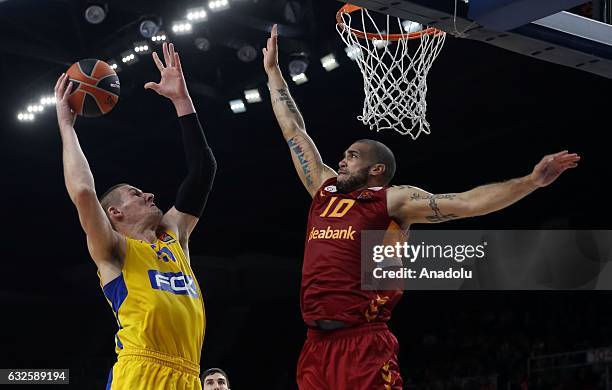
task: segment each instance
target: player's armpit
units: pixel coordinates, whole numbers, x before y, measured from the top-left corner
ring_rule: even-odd
[[[305,131],[297,131],[286,140],[289,147],[294,166],[303,184],[312,197],[323,183],[330,178],[337,176],[337,173],[331,168],[323,163],[322,159],[313,141]]]
[[[90,255],[94,261],[98,269],[98,272],[103,286],[104,286],[116,278],[121,275],[125,256],[126,246],[125,237],[119,237],[119,242],[115,253],[108,253],[105,251],[101,251],[88,236],[87,239],[87,244]]]
[[[173,206],[169,211],[164,214],[161,224],[162,226],[171,230],[177,234],[179,242],[184,251],[187,251],[189,238],[192,232],[199,220],[199,218],[187,213],[181,212]]]
[[[413,223],[438,223],[468,217],[475,215],[469,203],[461,193],[433,194],[416,187],[408,186],[394,186],[387,191],[387,205],[390,216],[401,224],[402,228],[406,228]]]

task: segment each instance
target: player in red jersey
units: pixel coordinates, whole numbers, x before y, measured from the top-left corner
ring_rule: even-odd
[[[551,184],[565,170],[576,167],[580,157],[565,151],[544,157],[527,176],[500,183],[481,186],[465,192],[435,195],[413,186],[388,187],[396,168],[394,156],[390,149],[381,143],[373,140],[360,140],[349,146],[339,164],[338,173],[324,163],[314,143],[307,133],[303,119],[290,95],[278,65],[277,52],[277,30],[275,25],[264,52],[264,67],[268,76],[273,109],[290,150],[294,165],[303,184],[314,199],[309,212],[301,288],[301,307],[303,319],[309,328],[307,338],[298,362],[297,381],[301,390],[318,389],[380,390],[402,389],[402,383],[397,360],[398,342],[385,325],[401,295],[399,291],[365,291],[361,289],[360,258],[361,231],[399,228],[404,232],[414,223],[434,223],[486,214],[508,207],[538,188]]]

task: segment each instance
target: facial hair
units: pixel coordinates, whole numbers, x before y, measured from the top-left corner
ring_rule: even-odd
[[[348,193],[354,191],[363,186],[367,183],[369,172],[370,167],[365,167],[353,174],[349,175],[349,177],[345,179],[338,179],[336,185],[338,192],[343,193]]]

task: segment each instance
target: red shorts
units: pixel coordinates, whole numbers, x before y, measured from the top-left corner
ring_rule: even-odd
[[[350,328],[328,331],[309,329],[297,366],[297,382],[300,390],[397,390],[402,390],[402,379],[400,375],[397,356],[399,347],[397,340],[385,323],[372,323]]]

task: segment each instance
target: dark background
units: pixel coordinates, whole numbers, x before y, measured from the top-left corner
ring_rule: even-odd
[[[310,200],[299,181],[269,103],[260,56],[251,63],[240,62],[233,47],[238,42],[250,43],[260,52],[273,22],[281,23],[280,56],[284,72],[293,52],[304,51],[310,55],[309,83],[289,86],[325,161],[335,168],[344,150],[356,139],[373,138],[385,142],[396,154],[399,170],[393,183],[414,185],[432,192],[452,192],[528,174],[543,155],[567,149],[583,156],[579,167],[510,208],[487,216],[445,224],[444,228],[523,229],[553,226],[609,230],[609,95],[611,80],[513,54],[481,43],[449,37],[429,76],[428,114],[433,133],[415,140],[392,133],[373,133],[355,119],[362,106],[362,77],[345,53],[333,23],[338,1],[300,1],[293,23],[286,18],[286,1],[267,0],[233,2],[230,10],[213,15],[191,35],[171,37],[181,55],[191,94],[220,167],[207,208],[190,242],[192,264],[205,295],[207,325],[201,368],[220,366],[228,371],[233,389],[294,388],[295,365],[306,332],[299,313],[299,286],[305,224]],[[185,2],[143,1],[109,2],[109,14],[103,23],[93,27],[82,18],[85,1],[8,0],[0,3],[1,153],[3,178],[2,278],[0,289],[2,332],[0,368],[70,368],[73,388],[102,388],[114,359],[115,320],[103,296],[73,207],[63,185],[60,141],[53,106],[30,123],[19,122],[15,116],[29,103],[51,92],[57,76],[80,58],[115,58],[139,39],[137,22],[144,14],[162,15],[165,29],[192,4]],[[401,344],[400,360],[405,381],[428,389],[434,382],[456,377],[497,375],[499,384],[524,382],[529,354],[560,352],[612,345],[609,292],[408,292],[401,301],[390,324]],[[141,57],[139,62],[120,71],[122,93],[119,105],[103,118],[77,120],[76,128],[100,192],[121,181],[155,194],[162,208],[169,208],[186,168],[174,108],[163,98],[141,88],[146,81],[158,81],[158,73],[150,57]],[[252,86],[260,88],[264,102],[247,105],[247,113],[233,115],[227,103]],[[337,54],[342,67],[325,73],[318,59],[331,51]],[[195,36],[208,36],[213,47],[200,52],[192,43]],[[567,388],[588,388],[589,373],[581,372]]]

